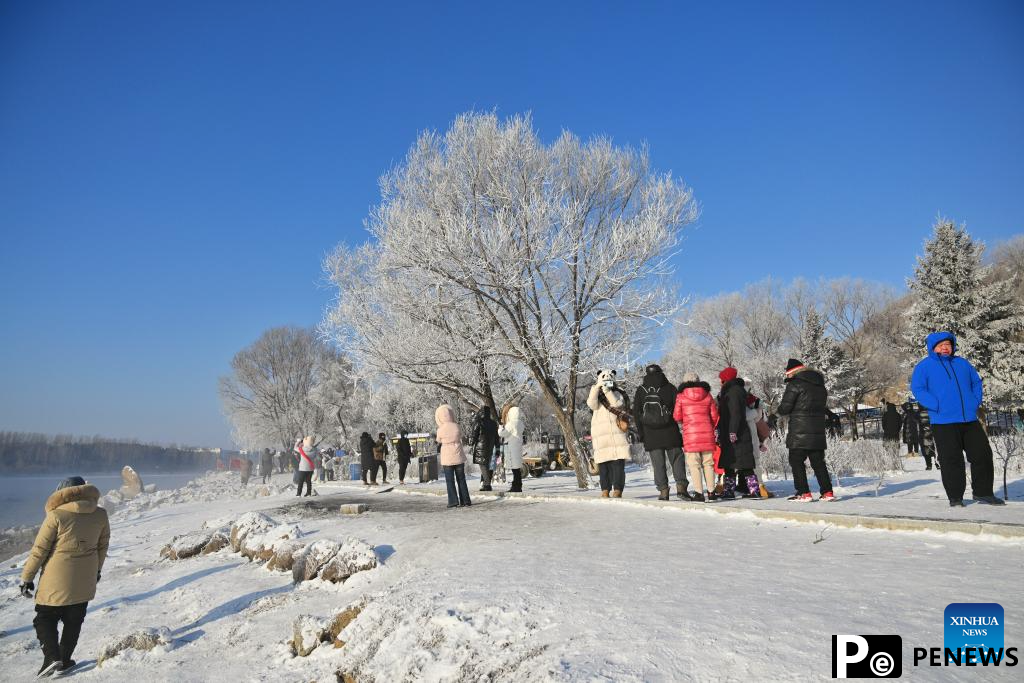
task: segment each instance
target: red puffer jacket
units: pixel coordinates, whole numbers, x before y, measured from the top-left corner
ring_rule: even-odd
[[[717,405],[710,392],[710,386],[705,382],[688,382],[680,385],[674,408],[673,417],[680,425],[682,432],[685,452],[702,452],[713,451],[716,445],[715,430],[719,417]]]

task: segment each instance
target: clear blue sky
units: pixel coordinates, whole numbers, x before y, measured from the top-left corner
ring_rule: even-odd
[[[215,386],[233,354],[272,325],[317,323],[330,294],[318,286],[320,259],[338,241],[363,241],[363,218],[378,198],[377,177],[403,155],[421,129],[446,127],[457,113],[474,108],[509,114],[530,110],[545,138],[567,128],[583,136],[605,133],[621,144],[649,143],[654,163],[691,183],[704,210],[679,262],[683,289],[701,295],[767,277],[856,275],[901,285],[937,212],[966,222],[973,235],[992,243],[1024,230],[1024,2],[500,3],[223,2],[44,2],[9,0],[0,5],[0,429],[111,435],[190,444],[229,445],[229,430],[221,415]]]

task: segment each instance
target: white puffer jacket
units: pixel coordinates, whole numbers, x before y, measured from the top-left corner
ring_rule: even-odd
[[[610,373],[602,372],[597,376],[597,381],[590,391],[587,404],[593,412],[591,423],[591,434],[595,463],[599,463],[622,459],[630,460],[630,448],[626,434],[617,427],[615,414],[601,404],[599,396],[603,392],[610,406],[621,409],[625,408],[625,397],[620,391],[603,387],[603,381],[613,379]]]
[[[512,469],[522,468],[523,462],[523,438],[524,428],[519,407],[511,407],[508,411],[505,423],[498,426],[498,435],[507,442],[504,453],[505,464]]]

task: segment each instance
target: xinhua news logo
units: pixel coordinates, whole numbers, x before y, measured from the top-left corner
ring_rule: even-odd
[[[832,678],[899,678],[902,673],[902,638],[898,635],[832,635]]]
[[[982,659],[987,660],[989,652],[997,652],[1002,654],[1004,647],[1004,609],[997,603],[951,603],[944,610],[944,648],[946,652],[946,663],[951,662],[954,658],[953,654],[959,651],[968,664],[975,664]]]

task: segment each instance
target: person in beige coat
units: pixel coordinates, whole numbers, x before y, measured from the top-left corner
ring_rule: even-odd
[[[598,373],[596,381],[589,393],[587,404],[593,412],[591,423],[591,435],[594,454],[594,461],[598,464],[602,497],[621,497],[625,482],[625,462],[630,459],[630,448],[626,433],[619,428],[616,420],[628,418],[628,407],[626,395],[615,383],[615,371],[602,370]]]
[[[513,470],[513,482],[508,492],[522,492],[523,443],[524,425],[521,417],[520,410],[517,406],[513,406],[508,409],[504,422],[498,426],[498,435],[505,440],[505,463]]]
[[[80,477],[72,477],[63,481],[45,503],[46,515],[21,574],[23,595],[31,598],[36,574],[41,572],[38,590],[35,594],[36,614],[33,624],[44,654],[44,663],[38,675],[45,677],[74,667],[72,656],[78,640],[88,604],[94,597],[108,549],[110,529],[106,510],[98,506],[100,494],[96,487],[87,483]],[[58,622],[63,622],[63,631],[58,640]]]
[[[465,468],[466,458],[462,441],[461,431],[451,407],[446,404],[442,404],[435,410],[435,419],[437,426],[437,433],[436,438],[440,448],[439,460],[443,470],[446,482],[449,508],[470,506],[471,502],[465,476]]]

